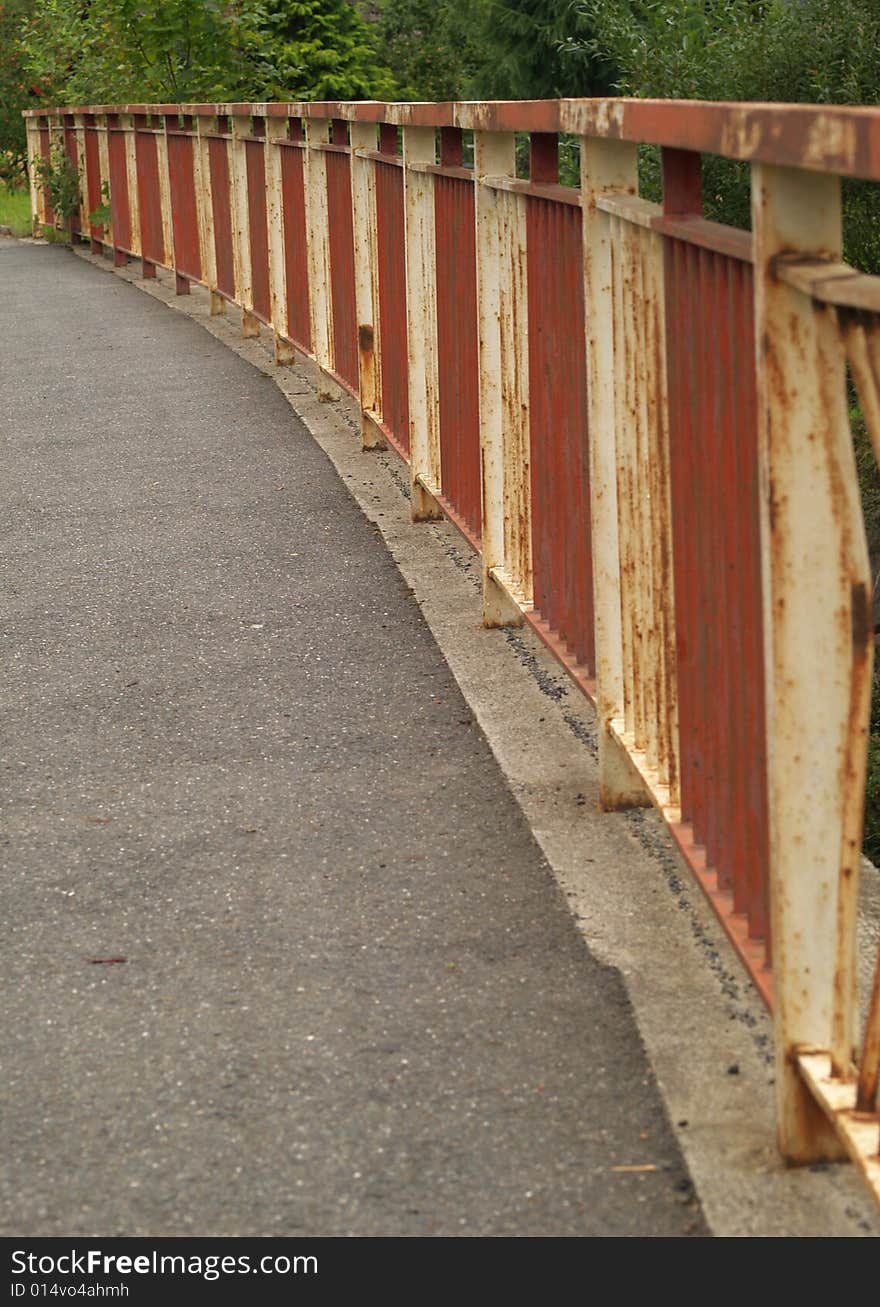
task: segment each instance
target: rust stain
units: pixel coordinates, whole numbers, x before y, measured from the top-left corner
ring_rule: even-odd
[[[864,582],[860,581],[851,585],[851,614],[853,651],[857,658],[863,657],[867,650],[873,634],[873,618],[871,602],[867,587]]]
[[[831,159],[846,172],[855,169],[858,154],[858,138],[854,123],[826,113],[819,113],[810,123],[807,129],[803,146],[803,161],[806,166],[825,167]]]

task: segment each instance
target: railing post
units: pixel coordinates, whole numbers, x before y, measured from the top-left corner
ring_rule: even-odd
[[[80,175],[80,207],[79,211],[80,231],[80,238],[85,239],[87,216],[87,207],[85,144],[85,119],[83,114],[74,114],[74,135],[76,140],[78,164]]]
[[[225,299],[217,294],[216,253],[214,239],[213,203],[208,131],[211,126],[211,118],[203,113],[196,113],[194,120],[196,135],[193,145],[193,161],[200,257],[202,276],[209,291],[211,316],[224,312],[226,308]]]
[[[249,133],[251,113],[244,115],[233,112],[231,118],[232,141],[231,146],[231,175],[230,180],[232,195],[233,257],[235,273],[236,299],[242,310],[242,336],[246,338],[258,337],[260,333],[260,323],[253,313],[253,296],[251,262],[246,148],[244,138]]]
[[[376,424],[368,415],[376,416],[381,406],[381,364],[379,342],[379,315],[377,220],[374,160],[359,155],[359,150],[374,151],[377,147],[377,124],[352,121],[350,125],[350,158],[354,248],[355,294],[358,337],[359,395],[360,399],[362,448],[367,450],[386,447]]]
[[[527,397],[528,383],[528,347],[525,225],[518,196],[499,191],[483,179],[515,176],[515,138],[513,133],[474,132],[475,207],[479,341],[479,387],[482,500],[483,620],[488,627],[523,623],[522,610],[510,593],[519,578],[510,552],[513,544],[530,546],[529,527],[521,492],[527,489],[529,478]]]
[[[26,118],[26,133],[31,213],[31,224],[32,234],[36,237],[41,235],[42,214],[44,202],[43,191],[38,182],[36,166],[41,154],[38,119],[32,116]]]
[[[778,1130],[783,1156],[797,1163],[841,1155],[841,1146],[801,1080],[796,1064],[797,1051],[834,1047],[835,1012],[844,1012],[843,1061],[848,1064],[855,1037],[855,911],[861,830],[848,829],[847,792],[864,761],[867,723],[851,719],[857,664],[872,636],[870,579],[847,410],[845,355],[835,310],[790,287],[774,275],[781,256],[841,257],[840,181],[837,177],[765,164],[753,168],[753,225],[755,236],[755,334],[757,355],[770,830],[770,889],[776,1025]]]
[[[440,488],[441,476],[437,340],[436,267],[434,177],[415,169],[410,165],[436,162],[436,133],[434,128],[406,126],[403,130],[405,240],[406,248],[406,278],[411,484],[411,520],[415,522],[440,519],[443,514],[432,492]]]
[[[326,373],[333,369],[333,351],[326,157],[320,146],[329,142],[329,120],[305,118],[304,122],[305,142],[304,173],[312,345],[316,364]]]
[[[172,219],[168,143],[167,133],[168,129],[168,115],[162,112],[162,128],[156,136],[156,143],[162,237],[166,265],[175,271],[176,287],[179,293],[179,280],[176,273],[176,260]]]
[[[120,114],[119,121],[124,133],[125,165],[129,212],[129,221],[131,248],[132,253],[137,256],[141,255],[140,219],[135,144],[135,120],[132,114]]]
[[[96,124],[98,136],[99,168],[100,173],[99,196],[99,203],[102,207],[106,203],[104,194],[105,184],[108,190],[110,186],[109,127],[108,115],[103,113],[96,116]],[[113,246],[114,242],[111,217],[108,222],[102,225],[103,232],[101,240],[103,246]]]
[[[288,118],[266,116],[265,157],[266,200],[271,318],[274,335],[274,352],[276,364],[280,366],[294,364],[295,352],[289,338],[284,241],[281,147],[278,142],[286,138]]]
[[[636,195],[638,187],[637,145],[587,137],[581,139],[581,185],[583,216],[586,338],[588,380],[591,522],[596,663],[600,802],[603,809],[612,810],[644,803],[644,789],[620,745],[612,737],[611,722],[624,717],[624,681],[619,538],[615,388],[616,351],[623,347],[615,338],[613,256],[610,220],[596,205],[597,196],[609,192]]]
[[[48,118],[49,128],[50,154],[59,154],[63,157],[67,154],[64,145],[64,120],[62,114],[50,114]]]

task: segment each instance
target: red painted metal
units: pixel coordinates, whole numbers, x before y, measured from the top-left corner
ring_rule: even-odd
[[[334,373],[356,395],[359,387],[358,344],[355,298],[354,257],[350,170],[350,158],[347,152],[327,151],[326,156],[327,198],[329,233]]]
[[[111,221],[114,248],[128,251],[132,250],[132,240],[127,168],[125,131],[120,125],[117,115],[108,115],[108,143]]]
[[[217,289],[231,299],[235,299],[235,286],[228,151],[227,138],[218,136],[209,138],[209,160],[211,180],[212,210],[214,234]]]
[[[407,304],[406,295],[403,170],[397,166],[376,162],[375,167],[379,304],[379,331],[381,364],[382,420],[397,447],[408,457],[410,448],[408,384]],[[396,127],[393,146],[396,152]]]
[[[85,183],[86,211],[87,215],[103,204],[101,188],[102,181],[101,177],[98,132],[92,115],[86,115],[84,131],[85,155]],[[93,247],[103,241],[104,233],[103,225],[89,222],[89,230]]]
[[[558,637],[575,661],[593,673],[595,660],[590,537],[589,458],[588,446],[581,212],[577,208],[529,196],[526,202],[528,263],[529,371],[534,604],[537,614]]]
[[[193,139],[191,135],[169,130],[167,140],[175,266],[178,273],[198,281],[202,276],[197,204],[194,178]]]
[[[156,136],[146,125],[146,117],[137,116],[136,121],[135,145],[136,151],[138,196],[141,230],[141,250],[143,259],[150,264],[164,264],[166,256],[164,247]]]
[[[379,126],[379,149],[380,153],[394,157],[399,154],[399,131],[396,125],[384,123]]]
[[[679,843],[718,908],[739,921],[724,922],[763,992],[768,992],[742,939],[766,942],[763,962],[769,962],[767,891],[768,839],[755,367],[752,269],[744,259],[671,237],[665,241],[668,388],[683,831]],[[667,212],[677,214],[697,202],[698,159],[678,151],[664,173]]]
[[[458,517],[479,547],[482,526],[477,315],[475,230],[473,180],[436,174],[434,180],[436,247],[436,278],[439,416],[442,490],[444,506],[451,515]],[[457,133],[457,140],[441,139],[441,162],[451,167],[461,166],[454,161],[461,158],[461,133]]]
[[[303,151],[295,145],[281,149],[282,194],[288,329],[289,337],[309,353],[312,349],[308,276],[307,236],[303,166]],[[301,123],[296,124],[301,134]]]
[[[263,140],[246,140],[245,145],[249,223],[249,239],[251,259],[251,276],[253,311],[256,317],[267,323],[271,321],[271,309],[269,275],[269,259],[265,167],[265,146]]]
[[[688,216],[702,216],[702,174],[700,156],[688,150],[678,149],[664,149],[662,156],[663,182],[663,212],[665,217]]]
[[[440,131],[440,162],[443,167],[463,167],[463,138],[461,130],[454,127],[442,127]]]
[[[529,180],[534,183],[547,183],[552,184],[558,182],[558,136],[554,133],[532,133],[529,143]]]

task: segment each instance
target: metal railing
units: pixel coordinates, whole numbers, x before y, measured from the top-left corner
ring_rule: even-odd
[[[872,585],[847,406],[847,379],[855,386],[875,451],[880,450],[880,281],[841,264],[841,176],[880,180],[880,110],[584,99],[518,103],[135,105],[33,111],[26,115],[32,164],[56,143],[83,170],[83,204],[73,229],[122,263],[130,256],[174,270],[179,294],[195,280],[210,288],[212,312],[239,303],[245,336],[272,328],[278,363],[311,360],[323,381],[357,398],[365,448],[391,444],[410,465],[413,521],[447,516],[482,556],[485,623],[528,622],[598,708],[602,805],[656,804],[764,997],[773,1007],[777,1039],[780,1148],[794,1162],[851,1154],[880,1194],[877,1088],[880,1053],[880,982],[875,977],[866,1031],[860,1035],[856,986],[856,915],[873,653]],[[722,226],[701,216],[701,152],[751,162],[753,233]],[[638,196],[638,144],[662,150],[663,205]],[[580,146],[580,187],[559,184],[559,134]],[[109,185],[110,226],[87,222]],[[52,222],[32,166],[35,221]]]

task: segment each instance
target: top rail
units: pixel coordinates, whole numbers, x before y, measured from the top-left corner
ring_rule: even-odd
[[[549,101],[486,101],[434,103],[327,102],[86,105],[26,110],[24,116],[35,117],[64,113],[182,114],[196,117],[249,115],[276,118],[325,119],[419,127],[452,127],[470,131],[563,133],[710,153],[732,159],[776,164],[880,181],[880,110],[872,107],[822,106],[758,103],[598,98]]]

